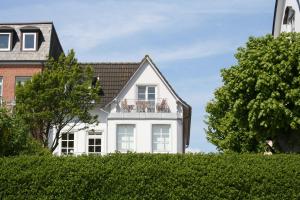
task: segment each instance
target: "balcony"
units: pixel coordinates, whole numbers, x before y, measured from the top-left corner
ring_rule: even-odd
[[[163,99],[147,100],[133,100],[125,99],[119,103],[117,111],[119,112],[132,113],[130,112],[141,113],[169,113],[171,112],[168,104],[167,99]]]
[[[116,113],[110,113],[109,117],[107,118],[112,119],[176,119],[181,116],[180,115],[179,113],[175,112],[171,112],[171,110],[167,99],[163,98],[163,99],[148,100],[128,99],[124,99],[124,100],[117,103],[116,109]]]

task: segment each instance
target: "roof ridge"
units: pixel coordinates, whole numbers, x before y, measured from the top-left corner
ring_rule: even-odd
[[[0,22],[0,25],[22,25],[37,24],[53,24],[53,21],[46,21],[42,22],[43,21],[39,22],[14,22],[8,23],[10,22],[3,22],[5,23]]]
[[[77,62],[80,64],[86,64],[84,65],[89,64],[139,64],[142,62]]]

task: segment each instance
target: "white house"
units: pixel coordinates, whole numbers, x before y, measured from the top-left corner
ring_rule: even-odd
[[[275,37],[276,37],[282,32],[300,32],[300,1],[298,0],[276,0],[274,15],[273,24],[273,28],[272,32]]]
[[[133,63],[87,63],[81,64],[83,67],[89,65],[94,68],[95,77],[100,80],[100,84],[102,88],[102,95],[101,104],[91,112],[98,115],[99,124],[80,124],[74,127],[71,133],[62,133],[58,146],[54,152],[55,155],[70,154],[104,154],[118,152],[136,152],[141,153],[145,152],[152,153],[184,153],[189,144],[191,116],[191,107],[177,95],[170,85],[147,54],[141,62]]]

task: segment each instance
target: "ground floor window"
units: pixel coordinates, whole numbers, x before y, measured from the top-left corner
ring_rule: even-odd
[[[74,153],[74,133],[62,133],[61,142],[61,152],[63,155],[67,155],[70,154],[70,155]]]
[[[135,126],[133,125],[117,125],[117,151],[123,152],[134,151],[135,149],[134,136],[134,132]]]
[[[100,154],[101,152],[102,142],[101,138],[102,140],[102,132],[98,132],[93,131],[89,132],[88,133],[88,154]]]
[[[158,152],[163,153],[169,152],[171,151],[170,138],[170,125],[152,125],[152,148],[153,152],[160,153]]]

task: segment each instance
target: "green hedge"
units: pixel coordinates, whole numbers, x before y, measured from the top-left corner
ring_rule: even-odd
[[[0,199],[185,199],[269,199],[300,199],[300,155],[275,155],[271,156],[255,155],[202,155],[198,154],[172,155],[128,154],[114,154],[102,157],[93,156],[65,157],[46,156],[42,157],[32,156],[24,156],[5,158],[0,158]]]

